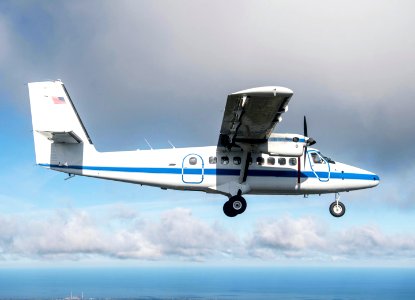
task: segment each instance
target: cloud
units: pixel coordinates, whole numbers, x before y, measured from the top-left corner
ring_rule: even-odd
[[[155,224],[150,224],[146,229],[146,235],[155,243],[161,246],[163,252],[167,255],[174,255],[188,257],[201,258],[225,254],[232,248],[236,249],[239,245],[239,241],[230,232],[226,230],[217,223],[210,225],[201,220],[194,217],[190,210],[178,208],[174,210],[163,213],[159,223]]]
[[[160,213],[159,219],[138,217],[120,227],[115,218],[105,219],[100,218],[107,216],[107,212],[103,212],[101,217],[86,211],[66,210],[35,217],[9,216],[0,216],[0,258],[5,259],[17,259],[28,258],[34,260],[85,260],[97,258],[115,259],[154,260],[164,261],[175,260],[200,261],[216,261],[229,260],[249,261],[254,258],[264,261],[322,261],[329,262],[334,260],[344,262],[360,259],[369,261],[378,259],[395,260],[414,258],[415,235],[399,233],[388,235],[375,225],[363,225],[337,230],[330,230],[327,224],[314,218],[306,217],[295,218],[288,216],[276,219],[259,220],[254,227],[248,230],[246,236],[240,236],[219,223],[208,223],[192,215],[189,209],[177,208]]]
[[[3,46],[0,49],[0,67],[7,59],[10,54],[10,43],[11,45],[10,39],[11,41],[10,34],[10,29],[3,14],[0,14],[0,42]]]
[[[189,260],[201,260],[222,255],[227,252],[229,248],[237,248],[238,242],[231,234],[217,224],[209,224],[192,216],[190,210],[177,208],[163,213],[158,221],[153,221],[129,215],[130,223],[118,226],[118,221],[125,221],[125,216],[121,214],[117,220],[113,214],[110,219],[97,221],[95,217],[86,211],[68,210],[47,214],[42,218],[31,218],[0,216],[0,253],[4,256],[18,256],[39,259],[78,259],[93,256],[102,256],[125,259],[129,258],[138,259],[165,259],[174,256]]]
[[[100,253],[105,249],[104,240],[102,234],[98,229],[89,215],[84,212],[58,212],[52,215],[48,215],[45,219],[38,219],[36,218],[28,220],[23,217],[2,217],[0,221],[2,229],[0,233],[0,247],[3,254],[52,258],[57,257],[64,257],[73,255],[75,259],[79,254]]]
[[[415,249],[415,236],[413,235],[400,234],[392,235],[388,235],[382,232],[377,226],[371,225],[365,225],[365,226],[347,229],[341,232],[338,239],[339,242],[335,252],[350,257],[378,257],[380,256],[393,258],[397,256],[401,256],[411,258],[415,257],[414,251]]]
[[[324,238],[326,234],[324,227],[313,219],[309,218],[293,219],[289,217],[284,217],[275,221],[274,219],[261,221],[256,225],[252,237],[249,243],[251,245],[252,253],[255,255],[262,256],[264,249],[272,249],[275,253],[279,252],[286,256],[292,256],[295,252],[300,253],[304,251],[319,250],[325,248],[326,242]],[[266,252],[266,256],[269,256],[269,252]]]
[[[98,148],[111,150],[115,149],[145,147],[144,137],[157,146],[166,146],[169,139],[182,146],[216,144],[227,93],[255,86],[275,84],[288,86],[296,92],[289,110],[278,130],[301,132],[301,115],[309,115],[310,129],[322,148],[359,163],[367,161],[368,167],[382,165],[395,145],[400,144],[403,156],[410,157],[412,141],[401,136],[410,136],[415,125],[411,112],[415,70],[414,35],[413,3],[405,1],[395,4],[379,0],[375,8],[370,1],[356,4],[319,1],[311,3],[285,2],[241,2],[163,3],[148,1],[133,2],[127,1],[85,2],[58,3],[50,2],[23,5],[8,3],[9,13],[3,18],[8,24],[10,54],[3,69],[7,74],[4,85],[20,100],[12,102],[27,105],[27,91],[17,86],[15,82],[60,78],[64,80]],[[387,167],[402,167],[404,163],[398,162]],[[237,16],[230,23],[229,16]]]
[[[248,242],[251,255],[264,259],[287,258],[298,258],[331,260],[333,259],[347,261],[359,259],[400,258],[413,258],[415,247],[415,235],[411,234],[386,234],[378,227],[374,225],[364,225],[338,230],[329,230],[328,226],[322,222],[315,219],[303,217],[299,218],[286,217],[279,219],[270,219],[263,221],[257,223],[251,237]]]

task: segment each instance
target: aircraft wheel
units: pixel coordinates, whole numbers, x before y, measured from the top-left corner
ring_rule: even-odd
[[[343,203],[339,201],[336,201],[332,203],[329,208],[330,214],[335,217],[342,217],[345,213],[346,209],[344,204]]]
[[[243,213],[246,210],[247,206],[246,200],[242,197],[238,195],[232,197],[224,204],[223,209],[224,213],[229,217],[234,217],[239,214]]]

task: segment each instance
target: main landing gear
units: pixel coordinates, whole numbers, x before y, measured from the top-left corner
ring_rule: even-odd
[[[344,204],[343,203],[339,201],[340,197],[339,193],[335,193],[335,201],[330,205],[329,210],[331,215],[335,217],[342,217],[345,213],[346,209]]]
[[[247,207],[247,203],[245,199],[241,196],[241,191],[239,190],[237,195],[230,197],[230,199],[226,202],[225,203],[223,207],[223,210],[226,216],[230,217],[234,217],[239,214],[241,214],[245,211]]]

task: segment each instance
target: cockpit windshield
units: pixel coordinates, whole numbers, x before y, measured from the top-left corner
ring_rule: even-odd
[[[336,162],[329,157],[325,156],[319,152],[320,155],[328,162],[332,164],[336,164],[334,163]]]
[[[329,157],[325,156],[319,152],[312,152],[311,155],[311,157],[314,163],[317,164],[323,164],[329,162],[327,163],[335,164],[335,161],[333,160]]]

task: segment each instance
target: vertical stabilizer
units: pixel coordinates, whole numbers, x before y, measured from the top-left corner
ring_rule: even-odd
[[[44,82],[34,82],[28,84],[34,137],[36,157],[36,164],[49,165],[64,163],[65,159],[64,155],[73,158],[78,157],[77,161],[82,161],[82,152],[80,149],[92,148],[92,142],[77,112],[65,87],[61,81],[48,81]],[[77,153],[74,157],[75,152]]]

